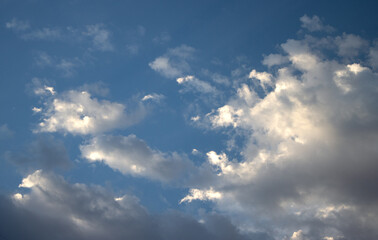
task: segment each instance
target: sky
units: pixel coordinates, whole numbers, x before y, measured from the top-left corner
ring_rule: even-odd
[[[0,0],[0,227],[0,239],[115,239],[147,239],[333,240],[378,240],[378,18],[376,1],[272,1],[121,1],[79,0],[57,1],[29,0],[20,1]]]

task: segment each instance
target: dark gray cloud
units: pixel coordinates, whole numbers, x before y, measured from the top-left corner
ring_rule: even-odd
[[[39,170],[23,179],[21,187],[30,188],[30,193],[24,194],[16,193],[11,199],[0,195],[0,238],[5,239],[70,239],[74,240],[79,239],[164,239],[168,240],[181,239],[246,239],[269,239],[266,234],[260,233],[244,235],[225,217],[215,214],[206,214],[203,224],[188,215],[176,212],[168,212],[157,215],[151,215],[144,207],[140,205],[136,197],[127,195],[117,198],[110,192],[99,186],[89,186],[82,184],[69,184],[60,176],[44,172]]]
[[[62,168],[66,168],[71,167],[72,163],[69,158],[68,153],[64,145],[63,141],[57,139],[52,136],[48,135],[41,135],[35,140],[29,143],[25,148],[24,152],[11,152],[9,151],[5,153],[5,158],[12,163],[23,169],[40,169],[38,168],[47,169]]]

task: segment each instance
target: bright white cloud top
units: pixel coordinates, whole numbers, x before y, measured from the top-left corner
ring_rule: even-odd
[[[126,106],[120,103],[112,102],[105,100],[98,100],[85,91],[78,91],[72,90],[62,94],[60,97],[55,98],[50,101],[48,100],[42,114],[43,116],[43,120],[39,125],[39,129],[36,131],[45,132],[58,132],[56,131],[68,132],[74,134],[94,134],[108,131],[117,128],[122,128],[130,125],[136,122],[143,117],[144,113],[143,108],[140,109],[132,115],[126,114]],[[52,95],[54,93],[50,91]]]

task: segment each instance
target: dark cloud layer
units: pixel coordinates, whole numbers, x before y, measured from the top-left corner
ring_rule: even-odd
[[[257,239],[269,239],[267,235],[260,233],[249,235],[243,235],[226,217],[215,214],[206,214],[203,224],[188,215],[173,211],[158,215],[151,215],[144,207],[140,205],[136,197],[126,195],[119,198],[114,198],[112,193],[99,186],[89,186],[82,184],[69,184],[60,176],[38,170],[24,179],[20,186],[30,189],[30,193],[22,195],[18,193],[14,195],[12,199],[4,196],[0,196],[0,238],[5,239],[75,239],[164,239],[168,240],[181,239],[234,239],[238,240]]]

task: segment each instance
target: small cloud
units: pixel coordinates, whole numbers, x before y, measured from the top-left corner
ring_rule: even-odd
[[[285,56],[278,54],[270,54],[264,57],[262,64],[267,66],[270,67],[278,65],[281,65],[289,62],[289,59]]]
[[[109,89],[102,81],[98,82],[87,84],[82,85],[78,90],[81,91],[83,91],[91,93],[93,95],[104,97],[105,97],[109,95]]]
[[[110,41],[110,37],[111,33],[105,28],[103,24],[96,24],[94,25],[90,25],[86,26],[87,30],[87,31],[83,33],[84,35],[92,37],[92,39],[93,47],[98,50],[103,51],[112,51],[115,49]]]
[[[171,36],[166,32],[162,32],[162,33],[154,38],[153,37],[153,42],[157,44],[163,44],[169,42],[171,40]]]
[[[315,15],[311,18],[306,15],[305,15],[301,17],[300,20],[302,23],[301,27],[311,32],[320,31],[330,32],[334,31],[334,28],[328,25],[324,25],[318,16]]]
[[[202,81],[193,76],[189,75],[185,77],[182,77],[176,79],[177,83],[184,86],[185,87],[185,91],[190,91],[192,90],[203,93],[214,93],[217,91],[215,87],[204,81]]]
[[[12,137],[14,133],[12,133],[14,132],[10,130],[7,124],[2,124],[4,125],[0,125],[0,140],[6,139]]]
[[[5,24],[6,28],[15,30],[16,31],[24,31],[30,28],[30,26],[28,22],[26,21],[22,21],[15,18],[14,18],[9,22],[8,22]]]
[[[140,25],[137,27],[137,31],[140,36],[144,36],[146,34],[146,30],[145,27],[144,27]]]
[[[192,59],[195,49],[186,45],[181,45],[181,46],[168,50],[167,53],[162,56],[158,57],[153,61],[149,63],[149,66],[155,71],[168,78],[176,78],[182,75],[190,70],[190,67],[188,63],[188,60]]]
[[[32,110],[34,113],[38,113],[42,111],[42,108],[33,107]]]
[[[145,95],[142,99],[142,101],[146,101],[151,100],[149,101],[154,101],[158,102],[164,98],[165,98],[165,96],[161,94],[152,93],[152,94]]]
[[[189,191],[189,194],[182,199],[181,199],[179,203],[187,202],[189,203],[193,201],[194,200],[199,200],[204,201],[208,200],[212,201],[221,199],[222,198],[222,194],[223,193],[219,192],[213,190],[215,189],[211,188],[207,190],[194,189],[190,189]]]
[[[193,150],[192,148],[192,154],[195,155],[199,155],[200,153],[200,151],[194,148]]]
[[[200,116],[198,114],[197,116],[191,117],[191,120],[194,122],[198,122],[196,121],[200,120]]]
[[[186,157],[174,152],[172,153],[165,153],[152,149],[142,140],[133,135],[127,136],[99,136],[92,138],[88,144],[80,146],[82,156],[90,162],[103,162],[112,168],[126,175],[130,175],[150,178],[164,182],[181,179],[188,172],[193,169],[193,165]]]
[[[126,46],[127,51],[131,54],[134,55],[138,54],[139,50],[139,46],[136,44],[130,44]]]
[[[72,90],[64,93],[54,98],[48,98],[46,102],[44,103],[45,107],[41,113],[43,118],[35,132],[68,132],[72,134],[83,134],[81,135],[101,133],[116,128],[122,128],[133,124],[141,119],[145,114],[144,106],[140,105],[131,113],[126,113],[126,106],[120,103],[112,102],[105,100],[99,100],[91,96],[91,94],[85,91],[80,91]]]
[[[34,30],[30,32],[26,33],[21,36],[24,40],[55,40],[62,39],[63,37],[63,35],[60,29],[56,28],[51,28],[45,27],[45,28]]]
[[[48,81],[37,78],[33,78],[31,84],[28,84],[28,87],[30,87],[32,91],[33,94],[39,96],[44,96],[55,95],[56,93],[53,87],[46,85],[49,84]]]

